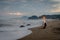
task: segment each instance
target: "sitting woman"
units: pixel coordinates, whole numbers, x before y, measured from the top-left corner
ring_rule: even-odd
[[[43,29],[45,29],[47,25],[46,22],[46,16],[42,16],[43,24]]]

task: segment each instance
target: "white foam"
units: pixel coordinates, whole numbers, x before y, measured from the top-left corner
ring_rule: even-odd
[[[23,30],[19,31],[15,31],[11,32],[12,31],[8,32],[0,32],[0,40],[15,40],[19,38],[22,38],[32,33],[30,30]]]

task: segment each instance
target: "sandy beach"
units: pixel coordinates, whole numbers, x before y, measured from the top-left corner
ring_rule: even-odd
[[[47,27],[44,29],[42,29],[42,26],[34,28],[28,29],[32,31],[33,32],[29,35],[21,39],[16,39],[19,40],[60,40],[60,20],[55,20],[53,21],[47,22]]]

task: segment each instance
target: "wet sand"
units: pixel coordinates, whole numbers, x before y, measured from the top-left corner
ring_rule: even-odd
[[[60,40],[60,20],[55,20],[47,23],[47,27],[44,29],[42,29],[42,26],[34,28],[28,29],[32,31],[33,32],[29,35],[21,39],[17,39],[20,40]]]

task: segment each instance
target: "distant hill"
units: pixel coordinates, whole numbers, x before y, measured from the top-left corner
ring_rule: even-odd
[[[39,17],[35,15],[32,16],[27,19],[39,19]]]
[[[47,19],[60,19],[60,14],[56,14],[58,15],[45,15]],[[35,15],[32,16],[27,18],[30,19],[41,19],[43,15],[39,16],[39,17]]]
[[[47,19],[60,19],[60,14],[58,15],[45,15]],[[42,16],[39,16],[39,19],[42,18],[43,14]]]

